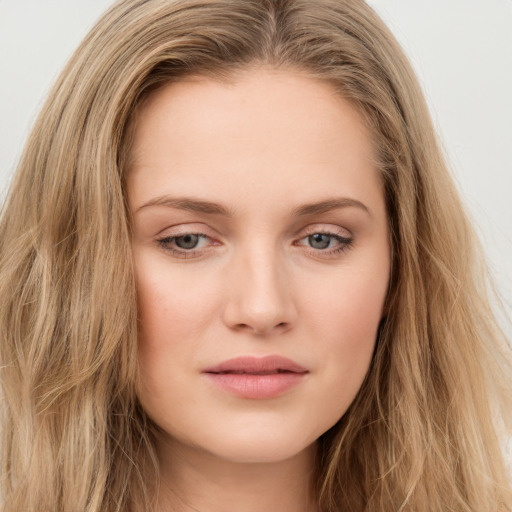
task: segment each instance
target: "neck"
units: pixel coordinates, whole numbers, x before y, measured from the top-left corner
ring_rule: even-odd
[[[283,512],[316,512],[312,489],[314,462],[316,446],[312,445],[302,452],[288,459],[275,462],[261,462],[255,463],[235,462],[189,447],[166,441],[158,446],[161,465],[161,479],[159,491],[157,512],[224,512],[229,509],[239,512],[260,512],[272,510]]]

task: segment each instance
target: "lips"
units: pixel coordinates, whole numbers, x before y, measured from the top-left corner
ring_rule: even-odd
[[[260,358],[249,356],[239,357],[225,361],[215,366],[205,369],[202,373],[234,373],[241,374],[245,373],[252,374],[272,374],[280,372],[307,373],[307,370],[292,360],[284,357],[272,355]]]
[[[253,399],[269,399],[280,395],[293,388],[303,381],[309,371],[292,360],[281,356],[272,355],[258,358],[250,356],[240,357],[228,360],[214,366],[204,369],[202,373],[219,389],[242,398]]]

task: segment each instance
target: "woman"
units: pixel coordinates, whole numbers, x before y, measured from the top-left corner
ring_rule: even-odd
[[[301,0],[150,1],[128,0],[111,8],[86,38],[58,80],[32,132],[3,211],[1,223],[1,351],[5,408],[3,432],[3,495],[5,511],[237,510],[380,511],[511,510],[512,497],[499,442],[508,429],[510,353],[488,306],[485,276],[476,242],[444,164],[418,84],[397,43],[370,8],[361,1]]]

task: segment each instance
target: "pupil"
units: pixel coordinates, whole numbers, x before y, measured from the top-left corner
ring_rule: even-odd
[[[328,247],[330,242],[330,237],[331,236],[319,233],[309,236],[309,240],[312,247],[319,249],[324,249]]]
[[[196,247],[199,239],[199,235],[193,234],[188,234],[183,236],[177,237],[175,238],[175,242],[177,246],[183,249],[192,249]]]

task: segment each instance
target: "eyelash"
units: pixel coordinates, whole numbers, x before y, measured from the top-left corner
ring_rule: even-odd
[[[310,247],[308,249],[312,252],[317,253],[329,256],[334,256],[342,253],[352,248],[353,238],[349,237],[345,237],[331,232],[325,231],[315,231],[305,235],[301,240],[308,238],[314,235],[324,235],[338,242],[340,244],[336,247],[331,249],[317,249]]]
[[[166,251],[171,253],[173,256],[185,259],[188,258],[198,256],[201,251],[194,249],[190,250],[176,249],[168,246],[176,239],[189,235],[195,235],[200,237],[204,237],[210,239],[208,235],[198,232],[186,232],[181,234],[173,236],[167,236],[163,238],[156,240],[159,245]]]
[[[194,249],[188,250],[172,248],[169,245],[178,238],[181,238],[188,235],[193,235],[210,239],[209,235],[199,232],[186,232],[184,233],[172,236],[167,236],[156,240],[159,246],[164,250],[171,253],[175,257],[184,259],[198,257],[205,250],[201,249],[198,250]],[[325,235],[335,240],[341,244],[337,247],[332,249],[321,249],[309,248],[310,252],[330,257],[344,252],[352,248],[353,238],[342,236],[338,234],[326,231],[312,231],[304,235],[299,241],[315,235]]]

